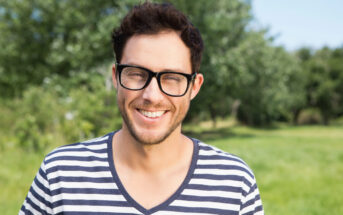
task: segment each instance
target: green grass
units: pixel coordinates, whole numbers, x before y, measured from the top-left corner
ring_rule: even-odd
[[[300,127],[284,126],[267,129],[256,129],[239,126],[228,125],[220,126],[220,128],[214,129],[203,126],[184,127],[187,133],[217,147],[243,158],[253,170],[256,176],[266,214],[285,215],[296,215],[343,214],[343,126],[332,126],[328,127],[318,126],[304,126]],[[0,198],[0,208],[1,214],[17,214],[43,158],[44,154],[25,153],[12,147],[0,152],[0,185],[1,189]]]
[[[4,152],[0,152],[0,185],[1,189],[0,198],[0,208],[1,214],[7,215],[18,214],[20,208],[24,200],[35,175],[39,168],[44,156],[43,154],[27,153],[20,150],[9,149]]]

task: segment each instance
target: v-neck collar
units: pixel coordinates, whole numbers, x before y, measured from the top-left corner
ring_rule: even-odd
[[[194,172],[198,155],[199,148],[197,139],[189,138],[192,140],[193,144],[193,150],[191,164],[189,168],[186,176],[182,183],[176,191],[166,200],[160,204],[150,209],[147,209],[142,206],[131,197],[124,187],[121,181],[120,180],[114,165],[113,154],[112,141],[114,134],[118,131],[113,131],[110,135],[107,141],[108,147],[107,146],[108,159],[109,167],[113,177],[114,181],[116,184],[119,190],[129,204],[131,206],[138,210],[140,212],[146,215],[151,214],[164,209],[169,205],[175,200],[178,198],[178,197],[189,183],[190,180]]]

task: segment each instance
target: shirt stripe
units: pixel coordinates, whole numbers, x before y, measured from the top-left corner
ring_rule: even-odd
[[[212,215],[216,214],[235,215],[259,215],[264,214],[259,192],[253,172],[242,159],[217,148],[193,139],[194,149],[191,166],[185,180],[178,190],[165,202],[151,209],[145,209],[130,196],[122,185],[114,168],[112,150],[112,139],[114,131],[105,136],[82,142],[59,147],[46,156],[35,178],[18,214],[46,214],[85,215],[113,215],[117,214],[134,215],[148,214],[153,215]]]

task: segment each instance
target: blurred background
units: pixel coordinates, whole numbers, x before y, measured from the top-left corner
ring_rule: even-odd
[[[243,158],[255,172],[266,214],[343,214],[343,76],[343,2],[336,0],[273,1],[269,0],[171,0],[176,7],[186,13],[202,34],[205,44],[205,50],[201,70],[206,79],[200,94],[193,101],[183,129],[188,134]],[[111,80],[111,66],[114,61],[110,37],[112,29],[118,26],[121,19],[133,5],[142,1],[134,0],[106,0],[88,1],[66,0],[0,0],[0,214],[17,214],[44,155],[56,147],[105,134],[119,128],[121,121]]]

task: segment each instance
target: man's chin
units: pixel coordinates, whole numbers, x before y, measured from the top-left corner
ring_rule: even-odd
[[[167,139],[170,134],[170,133],[158,135],[154,134],[150,131],[151,132],[144,132],[140,133],[136,132],[132,132],[131,134],[135,139],[138,142],[143,145],[155,145],[159,144],[165,140],[166,139]]]
[[[178,127],[180,125],[181,121],[178,123],[173,123],[167,124],[163,123],[158,126],[146,126],[133,121],[134,120],[129,120],[128,117],[123,117],[125,123],[124,127],[128,130],[130,134],[136,141],[142,145],[154,145],[159,144],[166,140]]]
[[[127,127],[131,135],[136,141],[142,145],[154,145],[159,144],[166,140],[175,130],[177,128],[173,127],[168,128],[170,129],[156,128],[147,128],[137,127],[131,124],[132,125]]]

